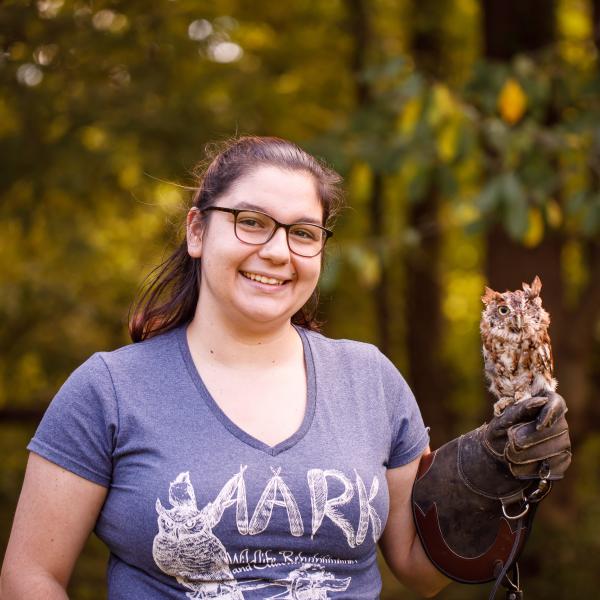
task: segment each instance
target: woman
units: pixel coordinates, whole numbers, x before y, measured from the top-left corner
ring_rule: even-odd
[[[280,139],[250,137],[236,140],[215,157],[202,178],[187,220],[187,239],[165,264],[137,305],[130,324],[134,344],[112,352],[95,354],[72,374],[52,402],[29,447],[31,453],[0,580],[2,600],[27,598],[64,599],[72,568],[92,528],[111,550],[108,578],[109,599],[214,598],[225,600],[284,598],[303,600],[378,598],[382,586],[375,559],[378,542],[395,576],[425,597],[434,595],[450,581],[440,571],[460,581],[480,582],[503,576],[522,545],[521,531],[531,525],[529,506],[545,495],[552,479],[560,479],[571,459],[562,397],[534,398],[519,403],[484,426],[429,454],[427,433],[413,395],[397,370],[374,346],[346,340],[330,340],[316,332],[312,310],[330,223],[339,205],[339,177],[292,143]],[[420,533],[416,537],[411,510]]]
[[[428,435],[410,389],[392,364],[373,346],[345,340],[330,340],[317,333],[311,311],[330,223],[339,207],[339,177],[292,143],[274,138],[240,138],[216,156],[204,174],[187,217],[187,239],[167,262],[134,311],[130,327],[134,344],[109,353],[95,354],[72,374],[53,401],[29,447],[31,453],[2,572],[2,599],[64,598],[73,566],[92,528],[111,550],[108,578],[109,599],[151,598],[293,598],[297,599],[378,598],[381,584],[376,562],[376,545],[379,541],[389,566],[401,581],[423,595],[432,596],[449,582],[429,561],[414,530],[410,499],[420,457],[428,451]]]

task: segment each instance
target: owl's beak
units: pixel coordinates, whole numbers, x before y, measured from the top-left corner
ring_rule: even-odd
[[[521,329],[522,325],[522,315],[519,313],[516,314],[516,318],[517,328],[520,329]]]

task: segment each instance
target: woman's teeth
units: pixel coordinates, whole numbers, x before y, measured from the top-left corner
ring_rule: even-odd
[[[257,281],[261,283],[272,285],[281,285],[285,282],[283,280],[267,277],[252,273],[248,272],[241,272],[243,276],[252,280]]]

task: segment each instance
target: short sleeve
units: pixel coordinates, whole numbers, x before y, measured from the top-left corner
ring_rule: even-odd
[[[72,373],[53,399],[27,449],[60,466],[82,477],[106,487],[110,485],[112,474],[112,458],[118,431],[118,418],[115,394],[109,371],[100,354],[95,354]]]
[[[388,468],[398,467],[407,464],[422,454],[429,443],[429,433],[424,424],[421,413],[413,393],[403,377],[390,360],[379,352],[382,385],[392,423],[392,435],[389,459],[387,463]]]

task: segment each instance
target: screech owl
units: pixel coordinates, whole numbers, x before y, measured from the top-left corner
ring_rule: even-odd
[[[550,316],[543,308],[540,294],[542,283],[537,275],[531,284],[523,283],[522,290],[498,292],[486,287],[482,300],[485,305],[480,324],[486,376],[490,384],[489,389],[498,399],[494,405],[494,413],[497,417],[509,405],[534,396],[543,395],[556,390],[557,383],[553,376],[553,361],[549,334]]]

